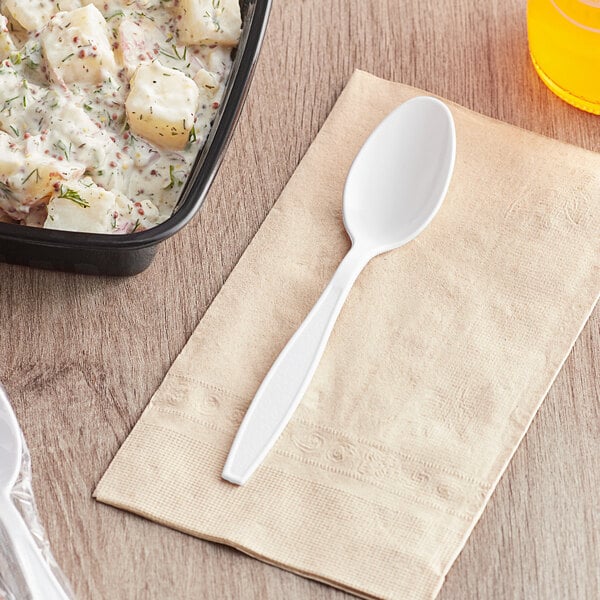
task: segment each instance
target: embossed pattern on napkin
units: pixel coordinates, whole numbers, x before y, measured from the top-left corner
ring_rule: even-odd
[[[97,487],[96,498],[197,536],[229,544],[266,561],[368,598],[430,598],[435,596],[598,298],[600,282],[600,156],[522,131],[453,105],[457,131],[457,165],[446,202],[431,226],[409,246],[373,260],[358,280],[342,312],[317,373],[297,413],[263,465],[248,484],[240,489],[219,479],[223,463],[242,416],[269,367],[319,295],[349,245],[341,220],[341,196],[348,168],[367,135],[388,112],[420,91],[356,72],[290,182]]]

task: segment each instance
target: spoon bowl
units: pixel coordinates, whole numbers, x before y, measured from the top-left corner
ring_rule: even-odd
[[[344,223],[347,231],[353,241],[369,246],[377,254],[397,248],[414,239],[430,222],[440,208],[451,178],[455,159],[455,129],[451,113],[445,104],[433,97],[416,97],[406,102],[387,116],[368,138],[353,163],[347,178],[344,193]]]
[[[244,418],[233,443],[222,474],[223,478],[235,484],[244,484],[262,461],[285,427],[303,396],[317,367],[334,324],[351,287],[364,266],[376,255],[399,247],[413,239],[429,224],[439,209],[447,191],[455,163],[456,140],[454,124],[450,110],[440,101],[430,97],[417,97],[406,102],[390,114],[373,132],[363,146],[350,168],[344,191],[344,224],[352,242],[352,248],[340,264],[331,281],[309,314],[274,363],[257,392]]]

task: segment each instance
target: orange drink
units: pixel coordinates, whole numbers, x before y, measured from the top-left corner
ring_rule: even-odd
[[[529,0],[527,11],[529,46],[533,63],[540,77],[549,88],[562,99],[579,108],[600,115],[600,0]]]

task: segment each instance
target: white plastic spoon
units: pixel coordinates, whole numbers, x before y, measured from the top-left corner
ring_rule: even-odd
[[[456,141],[454,123],[449,109],[440,101],[431,97],[416,97],[404,103],[390,114],[372,133],[353,162],[345,185],[343,213],[345,226],[353,245],[314,307],[276,360],[257,392],[236,435],[222,474],[223,479],[239,485],[244,484],[263,460],[285,427],[309,385],[341,308],[357,276],[373,257],[401,246],[414,239],[431,221],[439,209],[446,194],[454,166]]]
[[[9,537],[26,583],[31,594],[31,600],[69,600],[42,555],[20,513],[14,505],[11,499],[11,492],[16,482],[20,469],[23,449],[20,430],[16,417],[4,390],[0,384],[0,520]]]

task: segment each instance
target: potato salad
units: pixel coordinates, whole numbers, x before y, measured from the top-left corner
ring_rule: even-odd
[[[195,158],[206,139],[220,103],[231,64],[231,51],[240,42],[241,22],[239,0],[0,0],[0,221],[61,230],[121,235],[146,230],[166,220],[172,213]]]

